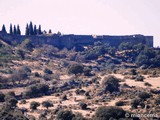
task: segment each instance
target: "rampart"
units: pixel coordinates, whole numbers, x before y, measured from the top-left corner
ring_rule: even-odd
[[[135,35],[117,36],[112,36],[104,35],[100,36],[86,35],[76,35],[72,34],[68,35],[59,35],[55,34],[51,35],[26,35],[12,35],[1,32],[0,33],[0,39],[1,39],[11,44],[13,42],[17,44],[21,43],[22,41],[26,39],[30,39],[31,40],[33,44],[38,45],[45,44],[49,44],[54,46],[64,48],[62,47],[70,48],[74,47],[76,45],[90,45],[94,44],[94,42],[100,41],[103,43],[107,43],[111,45],[112,46],[118,47],[122,42],[128,42],[132,44],[132,45],[140,43],[144,44],[150,47],[153,47],[153,36]]]

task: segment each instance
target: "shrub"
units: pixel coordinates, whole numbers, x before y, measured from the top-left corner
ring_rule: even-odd
[[[118,101],[114,104],[117,106],[123,106],[124,105],[124,101]]]
[[[32,101],[30,104],[30,109],[35,110],[36,110],[39,105],[40,107],[40,103],[38,102]]]
[[[48,110],[49,107],[53,107],[53,103],[50,101],[43,101],[42,104],[42,106],[47,108]]]
[[[65,95],[63,95],[62,98],[63,101],[67,100],[67,96]]]
[[[137,75],[137,73],[136,69],[131,69],[130,71],[131,75]]]
[[[132,100],[131,103],[131,107],[136,109],[139,104],[140,104],[141,100],[138,98],[136,98]]]
[[[104,88],[105,93],[107,91],[108,91],[112,93],[112,92],[116,92],[119,91],[119,85],[120,87],[119,83],[119,79],[113,76],[108,76],[107,78],[106,76],[102,82],[102,85]]]
[[[51,74],[53,74],[53,72],[49,69],[46,68],[44,71],[44,73]]]
[[[160,105],[160,96],[159,96],[155,98],[155,104],[156,104]]]
[[[136,77],[136,81],[144,81],[144,77],[140,75]]]
[[[0,93],[0,102],[4,102],[5,95],[1,92]]]
[[[16,107],[18,102],[16,98],[15,97],[11,97],[9,98],[5,101],[7,104],[8,105],[12,108],[15,108]]]
[[[142,99],[142,100],[146,100],[146,99],[151,97],[152,96],[148,93],[146,92],[139,92],[138,95],[138,97]]]
[[[26,98],[35,97],[43,95],[48,93],[49,87],[48,85],[44,84],[37,84],[29,86],[25,92],[23,92],[23,97]]]
[[[87,104],[83,102],[80,102],[80,106],[82,110],[86,110],[87,108]]]
[[[146,82],[143,84],[146,86],[152,86],[150,83]]]
[[[67,111],[60,110],[59,112],[58,110],[57,116],[57,120],[73,120],[71,119],[75,116],[74,115],[71,111],[65,110]]]
[[[71,64],[73,65],[69,66],[68,71],[68,73],[75,74],[75,75],[83,73],[83,65],[77,64]]]
[[[109,120],[111,118],[119,119],[120,118],[125,118],[125,114],[126,112],[121,108],[110,106],[106,106],[108,107],[105,106],[103,107],[99,107],[96,112],[95,115],[95,116],[94,120]]]

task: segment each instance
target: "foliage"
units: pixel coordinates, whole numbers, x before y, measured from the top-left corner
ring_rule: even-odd
[[[138,98],[136,98],[132,100],[131,103],[131,107],[136,109],[139,104],[140,104],[141,100]]]
[[[36,110],[39,105],[40,107],[40,103],[38,102],[32,101],[30,104],[30,109],[35,110]]]
[[[75,116],[74,115],[71,111],[65,110],[67,111],[60,110],[57,114],[57,120],[73,120],[71,119]]]
[[[53,107],[53,103],[50,101],[43,101],[42,104],[42,106],[47,108],[48,110],[49,107]]]
[[[106,106],[108,107],[99,107],[95,114],[95,116],[94,120],[108,120],[112,118],[117,119],[121,118],[125,118],[125,114],[126,112],[121,108],[110,106]]]
[[[79,64],[73,64],[71,65],[70,65],[68,69],[68,73],[75,74],[75,75],[83,73],[83,69],[84,69],[83,65]]]
[[[1,92],[0,93],[0,102],[4,102],[5,95]]]
[[[53,74],[53,72],[49,69],[46,68],[44,71],[44,73],[51,74]]]
[[[20,45],[21,48],[27,50],[32,51],[34,47],[34,45],[33,45],[31,40],[27,39],[25,39],[25,41],[24,39]]]
[[[79,104],[82,110],[86,110],[87,108],[87,104],[83,102],[79,102],[81,103]]]
[[[152,96],[148,93],[146,92],[139,92],[138,95],[138,97],[142,99],[142,100],[146,100],[146,99],[151,97]]]
[[[122,51],[123,50],[128,50],[132,49],[132,44],[128,42],[123,42],[119,45],[118,49]]]
[[[102,82],[102,85],[104,89],[105,92],[109,91],[109,92],[113,93],[111,92],[115,92],[119,91],[119,85],[120,87],[119,83],[119,79],[113,76],[108,76],[107,78],[106,76]]]
[[[48,85],[44,84],[37,84],[29,86],[25,92],[23,93],[23,97],[26,98],[35,97],[43,95],[48,93],[49,87]]]
[[[156,104],[160,105],[160,96],[157,96],[155,99],[155,104]]]
[[[114,104],[117,106],[123,106],[124,105],[124,101],[118,101]]]

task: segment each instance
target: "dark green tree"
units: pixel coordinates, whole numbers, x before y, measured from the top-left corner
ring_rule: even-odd
[[[13,34],[16,35],[17,34],[17,30],[15,24],[14,27]]]
[[[41,25],[39,25],[38,32],[39,35],[43,34],[42,33],[41,29]]]
[[[3,24],[2,28],[2,32],[7,33],[5,25]]]
[[[19,25],[17,25],[17,35],[21,35],[21,33]]]
[[[34,27],[34,35],[37,35],[37,28],[35,24]]]
[[[49,34],[53,33],[52,32],[50,28],[49,30]]]
[[[34,35],[33,25],[32,22],[30,22],[29,27],[29,35]]]
[[[10,25],[10,34],[12,35],[13,34],[12,25],[11,23]]]
[[[29,27],[27,23],[26,28],[25,35],[29,35]]]

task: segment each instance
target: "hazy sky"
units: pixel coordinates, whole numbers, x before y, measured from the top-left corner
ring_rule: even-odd
[[[15,24],[20,24],[21,31],[24,33],[25,25],[31,21],[37,25],[41,24],[43,29],[47,30],[52,29],[52,32],[60,31],[64,34],[81,34],[114,35],[124,35],[135,34],[154,35],[154,46],[160,46],[160,0],[0,0],[0,28],[4,23],[8,32],[10,23]]]

